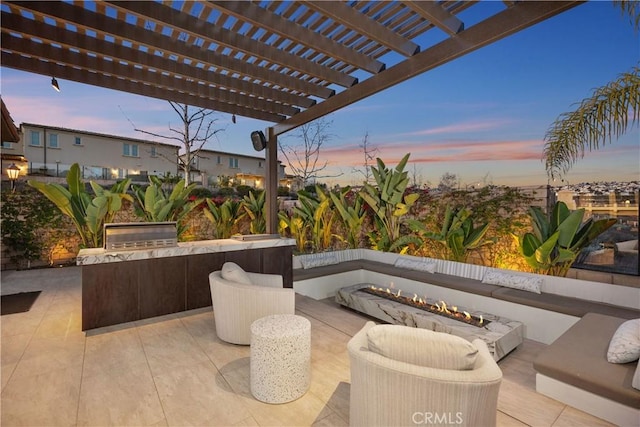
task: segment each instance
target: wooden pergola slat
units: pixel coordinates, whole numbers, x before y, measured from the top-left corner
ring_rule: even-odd
[[[457,34],[464,29],[464,23],[455,16],[447,11],[440,5],[434,2],[414,1],[408,1],[407,6],[421,15],[451,36]]]
[[[231,48],[235,48],[251,55],[277,63],[286,65],[290,68],[312,75],[345,87],[350,87],[357,83],[357,79],[353,77],[319,65],[298,56],[286,53],[282,50],[268,44],[262,44],[237,32],[218,26],[205,26],[206,23],[184,14],[177,14],[171,7],[149,2],[112,2],[112,6],[118,9],[159,21],[165,24],[200,37],[214,39],[219,43]]]
[[[334,94],[334,90],[309,84],[303,81],[287,78],[281,74],[263,68],[257,67],[252,64],[219,54],[210,50],[197,49],[191,46],[183,45],[177,46],[167,43],[167,37],[134,25],[104,15],[100,15],[66,3],[46,2],[27,2],[20,4],[20,10],[30,11],[34,13],[43,14],[72,24],[84,30],[95,31],[107,36],[137,42],[151,50],[165,51],[167,55],[176,54],[178,50],[182,50],[186,56],[207,64],[212,64],[229,71],[238,73],[244,76],[249,76],[257,80],[269,81],[276,85],[326,99]],[[92,38],[77,34],[77,38],[88,38],[90,43]],[[22,30],[28,32],[28,27]]]
[[[196,96],[173,90],[168,91],[161,87],[149,85],[109,74],[92,72],[73,67],[64,66],[55,62],[46,62],[33,57],[11,54],[3,50],[1,57],[2,64],[12,68],[44,75],[55,76],[68,80],[136,94],[164,100],[170,99],[177,102],[208,109],[227,112],[270,122],[277,122],[283,120],[285,116],[267,113],[241,106],[228,104],[212,99]]]
[[[347,47],[302,26],[261,8],[250,2],[243,4],[239,2],[220,1],[209,2],[217,8],[225,11],[239,19],[254,25],[258,25],[274,33],[295,41],[304,40],[307,47],[311,46],[318,51],[346,62],[375,74],[384,69],[384,63],[371,58],[356,50]],[[361,14],[359,19],[363,19]]]
[[[74,48],[84,53],[92,52],[99,55],[114,58],[132,64],[140,65],[144,68],[173,73],[188,79],[193,79],[260,98],[291,105],[297,105],[307,108],[315,104],[315,100],[288,92],[274,90],[269,87],[246,80],[235,79],[229,76],[174,61],[127,47],[95,38],[77,37],[77,33],[58,27],[51,26],[40,22],[34,22],[23,17],[2,12],[0,16],[2,23],[2,45],[14,51],[19,51],[14,44],[20,42],[14,37],[7,36],[7,32],[12,32],[27,36],[22,30],[29,27],[31,36],[50,43],[58,44],[67,49]],[[22,47],[19,52],[28,53],[28,48]],[[141,77],[136,73],[137,78]]]

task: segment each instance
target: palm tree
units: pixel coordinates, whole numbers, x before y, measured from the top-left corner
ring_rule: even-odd
[[[585,149],[597,149],[626,132],[630,118],[632,124],[640,122],[640,66],[636,65],[628,72],[622,74],[614,81],[600,88],[595,89],[591,96],[583,100],[575,111],[563,113],[555,121],[546,133],[544,150],[545,166],[548,174],[552,179],[567,172],[578,159],[583,157]],[[640,0],[618,0],[613,3],[622,9],[623,14],[628,15],[636,30],[640,29]]]

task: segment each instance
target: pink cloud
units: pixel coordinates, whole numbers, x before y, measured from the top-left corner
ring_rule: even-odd
[[[379,144],[378,156],[387,164],[395,164],[407,153],[411,153],[410,162],[421,163],[480,161],[523,160],[541,160],[543,141],[539,140],[475,141],[455,140],[453,141],[425,142],[408,142]],[[354,144],[346,146],[334,147],[322,150],[322,157],[334,165],[361,166],[364,162],[364,155],[361,148]]]
[[[426,129],[399,134],[405,136],[415,136],[434,135],[452,133],[464,133],[482,131],[496,129],[501,127],[511,122],[508,120],[492,120],[488,121],[477,121],[458,123],[450,125]]]

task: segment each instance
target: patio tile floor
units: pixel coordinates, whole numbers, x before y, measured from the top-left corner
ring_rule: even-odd
[[[283,405],[269,405],[253,399],[249,386],[249,347],[225,343],[216,337],[211,307],[85,332],[81,332],[81,276],[79,266],[67,268],[1,272],[1,294],[38,290],[43,291],[29,312],[2,316],[0,320],[1,338],[1,410],[0,422],[2,426],[55,426],[59,425],[96,426],[182,426],[186,425],[259,426],[347,426],[349,415],[349,362],[345,343],[369,320],[328,300],[318,301],[297,294],[296,312],[312,321],[312,380],[310,390],[298,400]],[[545,345],[526,339],[523,344],[499,363],[504,375],[498,403],[498,426],[605,426],[610,424],[536,393],[532,360]]]

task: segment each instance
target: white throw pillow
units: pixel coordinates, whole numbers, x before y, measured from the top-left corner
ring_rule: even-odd
[[[481,283],[498,285],[540,294],[543,281],[543,277],[528,276],[513,274],[492,270],[487,270]]]
[[[376,325],[367,331],[368,343],[369,350],[390,359],[415,365],[440,369],[457,370],[468,370],[473,369],[478,351],[476,347],[461,337],[429,330],[398,325]]]
[[[335,254],[331,253],[319,253],[315,254],[309,255],[304,255],[300,257],[300,261],[304,269],[312,268],[322,266],[337,264],[338,260]]]
[[[394,266],[400,268],[411,270],[423,271],[425,272],[434,273],[436,268],[436,261],[430,261],[399,257],[395,262]]]
[[[251,285],[252,284],[250,279],[246,272],[239,266],[232,262],[225,262],[222,267],[221,272],[221,276],[223,279],[243,284]]]
[[[607,354],[607,360],[612,363],[628,363],[640,359],[640,319],[633,319],[625,322],[618,328],[611,339]]]

